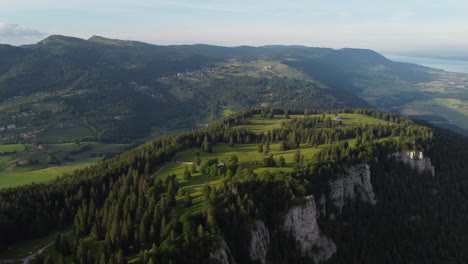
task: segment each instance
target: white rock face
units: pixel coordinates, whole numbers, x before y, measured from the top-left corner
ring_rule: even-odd
[[[321,216],[326,216],[326,198],[324,194],[323,193],[318,201],[317,215],[320,217]]]
[[[222,239],[220,243],[219,248],[213,252],[210,253],[210,258],[218,261],[223,264],[236,264],[236,263],[233,258],[229,249],[229,248],[224,239]]]
[[[422,172],[427,171],[431,172],[432,176],[435,176],[435,169],[431,162],[430,158],[424,157],[424,156],[423,152],[411,151],[409,152],[401,152],[393,153],[392,157],[393,156],[398,160],[410,166],[414,169],[418,171],[420,173],[424,173]]]
[[[252,229],[250,247],[250,258],[253,260],[258,260],[263,264],[267,263],[265,258],[268,251],[268,247],[270,242],[270,237],[269,232],[262,221],[256,221]]]
[[[330,198],[332,203],[338,208],[341,214],[342,209],[346,204],[348,200],[353,201],[357,199],[364,202],[367,202],[373,205],[376,204],[375,194],[371,182],[369,165],[365,164],[359,164],[361,165],[351,166],[346,168],[344,174],[337,175],[337,180],[329,181],[330,191]]]
[[[285,216],[283,227],[283,230],[290,232],[298,244],[302,254],[313,258],[316,263],[329,259],[336,251],[336,246],[333,241],[323,234],[321,232],[317,223],[317,211],[315,202],[313,197],[308,197],[309,201],[305,205],[291,208]]]

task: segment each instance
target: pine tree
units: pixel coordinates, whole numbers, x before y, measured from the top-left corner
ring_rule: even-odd
[[[186,192],[185,195],[184,202],[184,206],[186,207],[190,207],[192,204],[192,199],[189,192]]]
[[[295,152],[294,161],[297,163],[295,164],[300,164],[301,160],[301,153],[300,149],[297,149],[296,154]]]
[[[284,157],[282,156],[281,155],[278,159],[277,165],[280,167],[285,167],[286,163]]]
[[[205,135],[204,141],[202,145],[202,149],[203,151],[208,153],[212,153],[212,145],[208,138],[208,135]]]
[[[259,144],[258,147],[258,153],[263,153],[263,148],[262,144]]]
[[[183,179],[186,180],[190,180],[191,178],[191,172],[189,170],[187,166],[185,168]]]
[[[284,151],[288,149],[287,145],[285,141],[282,141],[280,144],[279,150],[282,151]]]
[[[263,149],[263,154],[265,155],[269,153],[270,149],[270,143],[268,142],[266,142],[265,147]]]

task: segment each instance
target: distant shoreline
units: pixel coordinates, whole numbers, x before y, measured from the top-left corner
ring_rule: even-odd
[[[388,55],[384,54],[385,57],[393,61],[399,62],[410,63],[416,64],[432,68],[439,69],[449,72],[468,73],[468,61],[441,59],[425,57],[414,56]]]

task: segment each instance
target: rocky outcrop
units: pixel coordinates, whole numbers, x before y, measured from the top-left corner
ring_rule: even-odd
[[[269,232],[262,221],[256,221],[253,225],[251,234],[250,251],[250,258],[255,261],[260,261],[260,263],[265,264],[266,262],[266,256],[268,249],[270,241],[270,237]]]
[[[295,239],[302,254],[309,257],[313,258],[316,263],[329,259],[336,251],[336,246],[331,239],[324,235],[320,230],[317,221],[317,211],[315,202],[313,197],[308,197],[308,201],[305,205],[294,207],[288,211],[284,218],[284,223],[282,229],[290,233]]]
[[[342,209],[347,203],[349,201],[359,200],[365,202],[375,205],[376,201],[375,196],[371,182],[370,166],[366,164],[359,164],[359,165],[347,167],[344,172],[337,175],[335,180],[329,181],[330,192],[329,197],[331,201],[338,209],[341,214]]]
[[[236,263],[229,249],[229,248],[224,239],[221,239],[219,243],[219,247],[214,251],[210,253],[210,259],[214,260],[220,263],[221,264],[236,264]]]
[[[430,172],[432,176],[435,176],[435,169],[431,162],[430,158],[424,156],[423,152],[411,151],[407,152],[397,152],[392,154],[393,157],[416,170],[420,173],[422,173],[426,171]]]

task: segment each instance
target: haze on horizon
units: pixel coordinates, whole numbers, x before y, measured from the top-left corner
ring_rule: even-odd
[[[14,1],[0,0],[0,43],[16,45],[36,43],[49,35],[56,34],[86,38],[96,35],[112,38],[137,40],[160,45],[200,43],[227,46],[249,45],[253,46],[270,45],[300,45],[337,48],[349,47],[360,48],[368,48],[380,51],[423,50],[463,50],[468,44],[468,25],[466,15],[468,11],[468,2],[452,0],[442,1],[403,0],[389,1],[352,0],[348,1],[341,0],[332,2],[297,0],[290,1],[270,0],[249,1],[201,0],[196,2],[187,0],[141,0],[137,1],[125,0],[76,1],[42,0],[18,0]]]

